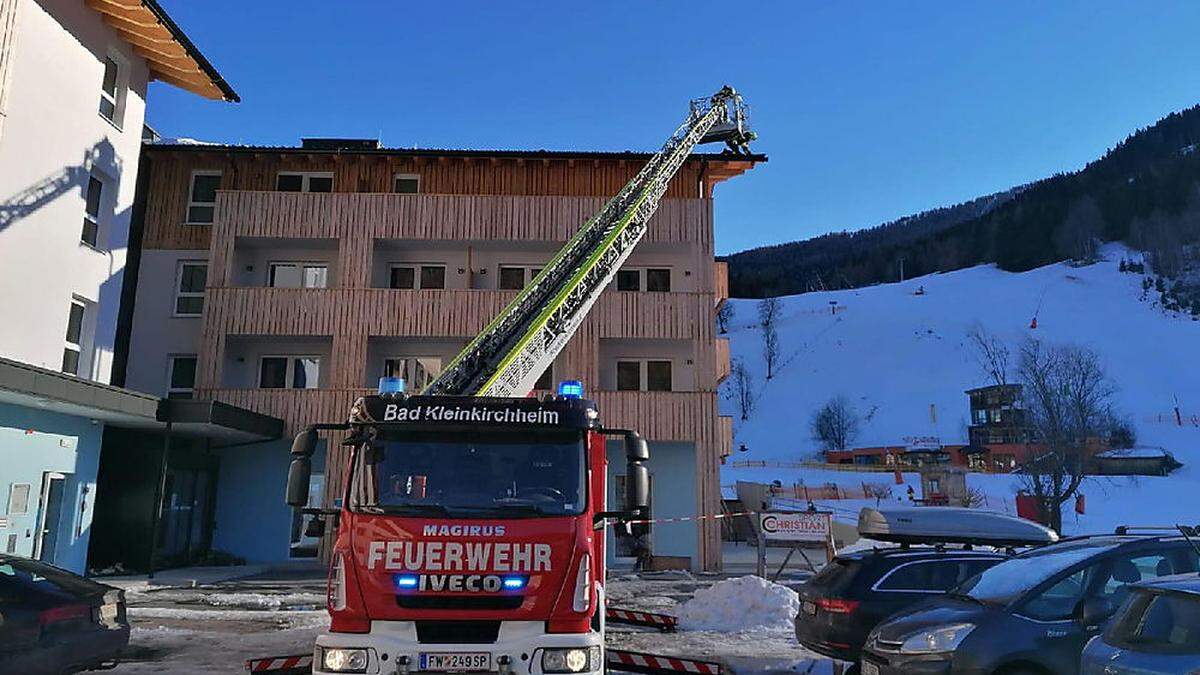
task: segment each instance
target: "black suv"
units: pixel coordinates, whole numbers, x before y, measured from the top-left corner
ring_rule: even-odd
[[[881,620],[916,603],[944,593],[967,579],[1008,558],[1004,553],[959,548],[906,547],[868,550],[838,556],[798,590],[802,606],[795,620],[795,634],[802,645],[821,654],[845,661],[857,661],[868,634]]]
[[[1198,555],[1182,537],[1125,535],[1119,534],[1066,540],[1015,556],[989,568],[943,596],[912,607],[881,623],[869,636],[861,658],[862,675],[929,673],[984,675],[1072,675],[1079,672],[1080,655],[1089,638],[1098,633],[1130,591],[1127,585],[1161,576],[1197,571]]]

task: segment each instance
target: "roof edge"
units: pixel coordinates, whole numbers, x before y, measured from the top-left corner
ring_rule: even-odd
[[[324,155],[382,155],[436,157],[440,156],[453,157],[561,159],[575,159],[644,160],[655,156],[655,152],[613,151],[527,150],[501,149],[490,150],[474,149],[397,148],[360,149],[318,149],[293,146],[260,146],[221,144],[181,143],[153,143],[144,145],[145,150],[151,152],[195,152],[266,153]],[[766,163],[769,157],[764,154],[704,153],[693,153],[689,159],[751,163]]]
[[[149,9],[179,43],[223,94],[227,102],[241,102],[240,97],[178,25],[173,20],[157,0],[142,0],[143,6]]]

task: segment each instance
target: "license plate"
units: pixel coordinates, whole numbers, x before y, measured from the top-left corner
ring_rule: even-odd
[[[99,616],[102,622],[108,622],[117,620],[118,608],[116,604],[105,604],[100,607],[99,612]]]
[[[480,652],[473,653],[419,653],[419,669],[423,671],[446,672],[459,672],[488,671],[492,670],[492,653]]]
[[[880,675],[880,669],[876,664],[863,660],[860,667],[862,675]]]
[[[817,609],[815,603],[806,601],[802,603],[802,610],[807,614],[814,616],[816,615]]]

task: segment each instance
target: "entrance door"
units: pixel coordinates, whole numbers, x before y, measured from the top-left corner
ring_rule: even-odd
[[[39,506],[38,527],[38,536],[35,542],[35,559],[54,564],[60,531],[65,493],[66,475],[58,472],[44,472],[43,477],[42,489]]]

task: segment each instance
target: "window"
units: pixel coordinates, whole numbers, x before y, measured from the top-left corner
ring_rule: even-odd
[[[668,360],[622,360],[617,362],[617,391],[672,391],[672,362]]]
[[[1077,604],[1084,598],[1091,573],[1095,570],[1095,565],[1077,571],[1057,581],[1026,603],[1022,613],[1032,618],[1042,620],[1066,620],[1071,617]]]
[[[203,261],[180,261],[178,270],[175,306],[175,316],[198,316],[202,314],[204,306],[204,296],[207,279],[207,263]]]
[[[192,172],[186,222],[190,224],[210,224],[214,221],[216,191],[220,188],[221,178],[221,171],[196,171]]]
[[[7,515],[20,515],[28,513],[28,508],[31,485],[27,483],[15,483],[10,486]]]
[[[390,288],[397,289],[445,289],[445,265],[426,265],[402,264],[390,266]]]
[[[103,182],[94,176],[89,176],[85,202],[85,211],[81,236],[81,241],[93,247],[97,245],[102,194],[103,190]]]
[[[1001,419],[1002,411],[998,409],[994,408],[988,411],[990,423],[1000,423]]]
[[[617,385],[616,387],[618,391],[637,391],[641,390],[641,362],[637,361],[617,361]]]
[[[72,301],[69,311],[68,324],[65,339],[65,344],[62,362],[62,372],[74,375],[78,375],[82,345],[83,328],[86,306],[80,301]]]
[[[944,593],[969,578],[994,565],[1000,558],[975,560],[959,559],[933,560],[908,563],[897,566],[875,584],[875,589],[883,591],[929,593]]]
[[[619,270],[616,277],[617,281],[617,290],[624,291],[638,291],[645,290],[651,292],[669,292],[671,288],[671,270],[667,268],[647,268],[643,269],[623,269]]]
[[[407,390],[416,392],[422,390],[435,379],[440,372],[442,361],[440,357],[396,357],[384,359],[384,377],[402,377],[405,381]]]
[[[398,174],[394,176],[393,192],[401,194],[419,194],[420,175]]]
[[[276,187],[277,191],[296,192],[327,193],[332,192],[333,180],[333,174],[311,172],[307,173],[295,172],[282,172],[277,175],[277,183]]]
[[[167,399],[193,399],[197,362],[197,355],[179,355],[170,357],[167,394]]]
[[[310,263],[296,262],[269,263],[268,286],[280,288],[327,288],[328,267],[326,263],[318,262]]]
[[[1113,560],[1107,571],[1103,586],[1099,588],[1098,595],[1111,601],[1117,607],[1126,600],[1130,591],[1129,584],[1179,573],[1196,572],[1195,558],[1185,555],[1192,552],[1185,549],[1177,551],[1160,551],[1128,557],[1122,556]]]
[[[1143,653],[1168,654],[1200,654],[1200,599],[1193,595],[1141,592],[1105,634],[1105,641],[1115,646],[1127,648]]]
[[[261,358],[259,387],[264,388],[317,389],[319,384],[320,357],[316,356],[265,356]]]
[[[646,365],[647,371],[647,390],[652,391],[672,391],[672,363],[669,361],[648,361]]]
[[[978,425],[987,424],[988,416],[986,409],[978,408],[972,410],[973,422]]]
[[[671,278],[670,269],[658,268],[660,269],[649,269],[645,270],[646,280],[646,290],[650,292],[669,292],[671,289]]]
[[[640,276],[639,270],[619,270],[616,277],[617,281],[617,289],[620,291],[641,291]]]
[[[521,290],[541,272],[542,267],[533,267],[506,265],[503,265],[499,267],[498,282],[498,287],[503,290]]]
[[[121,115],[124,102],[123,75],[121,64],[112,56],[105,57],[99,109],[100,115],[117,126],[121,126]]]

